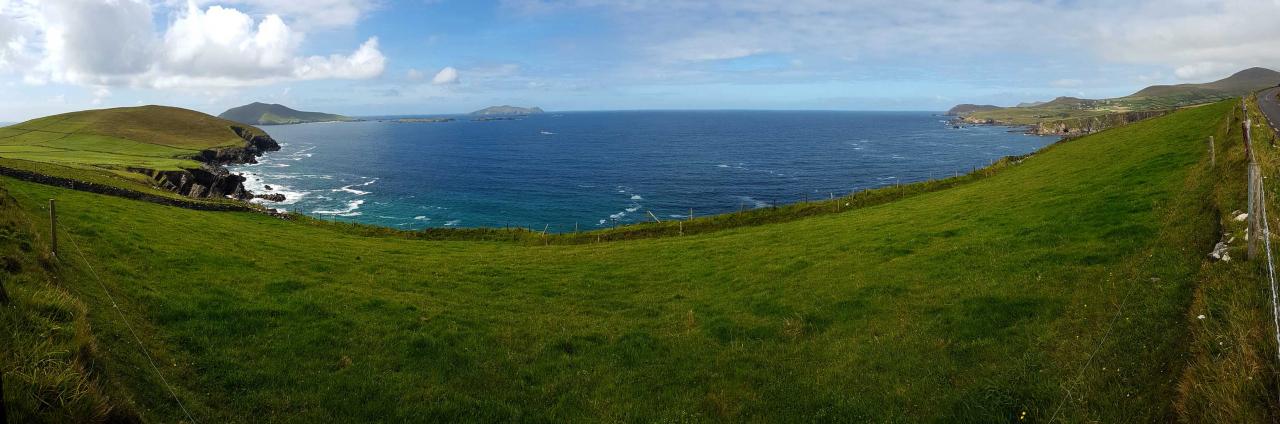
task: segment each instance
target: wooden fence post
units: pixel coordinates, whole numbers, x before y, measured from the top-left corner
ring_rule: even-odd
[[[51,256],[55,258],[57,257],[58,250],[57,227],[57,223],[56,204],[55,199],[49,199],[49,208],[51,243]]]
[[[1248,258],[1251,260],[1256,257],[1259,243],[1259,227],[1261,221],[1259,203],[1261,197],[1257,190],[1259,177],[1259,172],[1256,163],[1250,162],[1248,166],[1247,204],[1247,223],[1248,221],[1247,236]]]
[[[1214,136],[1209,136],[1209,151],[1211,159],[1211,167],[1216,165],[1216,152],[1214,140]]]

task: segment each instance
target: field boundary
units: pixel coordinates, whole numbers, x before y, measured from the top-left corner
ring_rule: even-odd
[[[259,212],[259,210],[250,206],[242,204],[204,202],[166,197],[113,186],[42,174],[37,172],[0,165],[0,175],[31,182],[81,191],[143,201],[188,209],[207,211]]]
[[[1280,286],[1277,282],[1274,262],[1270,240],[1271,236],[1266,208],[1264,180],[1252,146],[1252,121],[1248,114],[1248,97],[1241,101],[1241,109],[1244,113],[1243,135],[1248,161],[1248,177],[1249,255],[1252,260],[1257,239],[1261,238],[1265,256],[1271,295],[1274,330],[1274,337],[1277,343],[1276,359],[1280,361]],[[1267,120],[1269,128],[1273,131],[1278,131],[1270,119],[1264,113],[1263,118]]]

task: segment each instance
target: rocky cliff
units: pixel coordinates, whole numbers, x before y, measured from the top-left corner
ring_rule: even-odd
[[[194,198],[206,198],[229,197],[241,200],[250,200],[255,196],[243,187],[244,177],[229,172],[224,165],[251,163],[256,163],[256,157],[266,152],[280,150],[279,144],[267,134],[243,127],[231,126],[232,130],[245,141],[245,146],[204,150],[192,158],[205,164],[200,168],[171,171],[162,171],[140,168],[130,168],[131,171],[148,175],[158,187]]]
[[[1090,117],[1074,118],[1041,122],[1029,128],[1028,133],[1039,135],[1084,135],[1171,113],[1174,110],[1153,110],[1149,111],[1141,111],[1114,113]]]

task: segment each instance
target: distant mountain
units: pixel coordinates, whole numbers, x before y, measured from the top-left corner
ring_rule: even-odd
[[[527,108],[504,105],[502,106],[495,106],[489,107],[470,113],[470,115],[477,116],[489,116],[512,115],[528,115],[545,113],[542,109],[538,107]]]
[[[980,111],[1001,109],[999,106],[992,105],[959,104],[947,111],[946,116],[963,116]]]
[[[255,102],[250,104],[230,109],[217,116],[221,118],[251,125],[268,125],[291,124],[314,122],[347,121],[353,121],[353,118],[335,114],[299,111],[279,104],[268,104]]]
[[[1048,102],[1034,101],[1032,102],[1023,102],[1016,105],[1015,107],[1033,107],[1042,105]]]
[[[1190,94],[1214,94],[1231,97],[1246,94],[1262,88],[1273,86],[1280,84],[1280,72],[1265,68],[1253,67],[1236,73],[1224,79],[1208,83],[1196,84],[1161,85],[1151,86],[1126,97],[1160,97]]]

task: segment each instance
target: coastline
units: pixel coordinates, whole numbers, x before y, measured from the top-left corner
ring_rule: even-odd
[[[286,169],[295,161],[311,157],[312,146],[305,144],[292,146],[301,150],[293,151],[287,141],[281,154],[265,155],[260,163],[236,166],[233,170],[246,178],[245,187],[255,193],[277,193],[285,195],[286,201],[277,201],[255,198],[247,201],[274,212],[316,221],[339,220],[345,225],[357,226],[378,233],[389,232],[417,237],[424,233],[432,233],[432,237],[469,239],[473,235],[482,234],[489,238],[494,231],[530,231],[555,235],[583,231],[593,234],[621,234],[615,237],[634,237],[637,232],[651,232],[645,227],[657,223],[637,207],[634,215],[644,220],[597,226],[590,221],[581,226],[529,226],[483,225],[459,227],[459,219],[428,214],[418,214],[404,220],[416,225],[431,225],[423,228],[405,227],[401,224],[381,222],[377,218],[401,218],[380,215],[381,211],[375,206],[373,213],[363,208],[377,203],[362,197],[370,192],[363,188],[378,182],[377,178],[364,176],[306,175],[274,178],[271,169]],[[695,222],[705,219],[716,221],[743,221],[732,226],[781,221],[822,213],[828,210],[842,211],[850,207],[869,204],[867,197],[887,201],[916,193],[929,192],[952,186],[960,182],[990,175],[996,170],[1017,163],[1060,142],[1065,138],[1061,138],[1025,154],[1000,156],[987,165],[944,173],[953,177],[927,178],[908,183],[880,185],[862,188],[834,198],[812,201],[771,202],[762,207],[696,216]],[[319,187],[299,186],[289,181],[299,177],[318,178],[332,183],[320,183]],[[664,223],[680,219],[663,211],[654,210]],[[324,205],[311,200],[304,206],[298,202],[309,195],[327,200]],[[880,193],[886,191],[897,191],[898,196]],[[1006,131],[1023,135],[1033,135],[1017,131]],[[849,205],[840,207],[841,201]],[[689,232],[698,230],[686,227]]]

